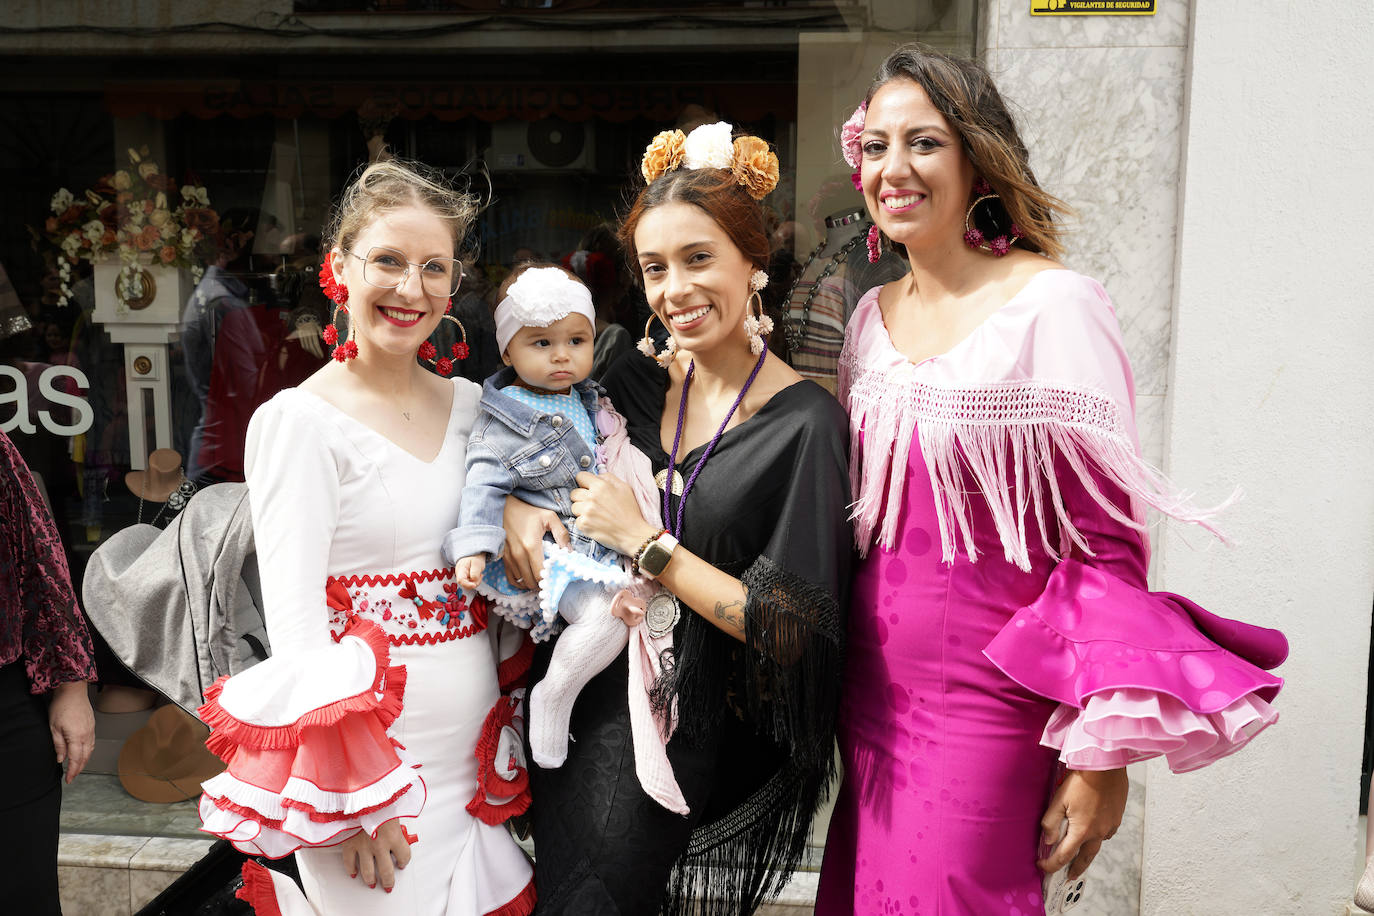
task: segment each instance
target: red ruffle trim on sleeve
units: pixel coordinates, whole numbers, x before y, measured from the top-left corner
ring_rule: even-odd
[[[1266,670],[1285,659],[1288,643],[1281,632],[1219,617],[1176,595],[1143,591],[1106,572],[1069,559],[1055,567],[1040,598],[1018,611],[983,651],[1010,679],[1062,705],[1047,725],[1042,743],[1062,750],[1065,763],[1077,769],[1106,769],[1164,754],[1176,772],[1198,768],[1238,750],[1278,717],[1270,706],[1284,681]]]
[[[468,812],[484,823],[495,826],[528,810],[531,801],[528,776],[520,727],[520,700],[515,697],[501,696],[485,719],[476,749],[479,770],[477,792],[465,807]]]
[[[361,827],[372,834],[388,819],[417,816],[425,800],[424,784],[417,772],[418,764],[385,732],[403,709],[405,667],[388,667],[389,652],[384,633],[376,624],[364,621],[351,625],[344,635],[362,638],[373,651],[378,673],[370,690],[315,708],[286,725],[266,726],[241,721],[219,705],[223,678],[210,688],[199,714],[214,730],[206,745],[229,764],[226,771],[204,783],[200,809],[203,830],[230,840],[239,850],[278,859],[300,847],[336,844]]]
[[[251,860],[244,863],[241,872],[244,885],[235,892],[236,898],[249,904],[256,916],[282,916],[269,869]]]

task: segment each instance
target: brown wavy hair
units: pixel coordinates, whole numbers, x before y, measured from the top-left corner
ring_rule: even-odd
[[[864,101],[870,102],[877,91],[892,80],[903,79],[917,83],[957,133],[976,173],[985,179],[999,198],[1006,222],[994,213],[989,217],[981,206],[974,216],[985,235],[1001,234],[1013,223],[1022,231],[1017,246],[1058,259],[1064,253],[1062,220],[1073,213],[1064,202],[1042,189],[1029,164],[1029,155],[1012,116],[986,67],[977,60],[951,56],[917,42],[897,48],[881,65]],[[991,217],[994,224],[983,223]]]
[[[642,189],[620,225],[618,236],[636,279],[643,281],[638,266],[634,234],[639,221],[648,211],[668,203],[681,202],[698,207],[714,220],[732,242],[757,269],[768,269],[771,249],[762,208],[739,183],[730,170],[709,168],[687,169],[683,168],[664,174]]]

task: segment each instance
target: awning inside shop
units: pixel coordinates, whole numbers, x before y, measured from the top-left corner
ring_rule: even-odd
[[[618,122],[639,118],[670,122],[689,104],[697,104],[741,121],[754,121],[773,116],[789,119],[796,116],[796,87],[780,84],[718,84],[530,82],[473,83],[412,82],[193,81],[150,81],[107,83],[105,90],[106,106],[115,117],[147,115],[166,120],[186,113],[199,118],[271,116],[284,119],[310,115],[333,119],[364,107],[394,111],[397,117],[416,119],[432,116],[444,121],[473,117],[490,122],[554,117],[569,121],[596,119]]]

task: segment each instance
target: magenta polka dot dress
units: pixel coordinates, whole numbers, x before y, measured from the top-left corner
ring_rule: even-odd
[[[1146,506],[1211,529],[1210,512],[1193,508],[1137,455],[1132,378],[1110,302],[1097,282],[1068,270],[1042,271],[970,336],[943,355],[913,365],[894,348],[884,326],[876,288],[861,300],[850,322],[840,369],[840,393],[851,416],[855,530],[862,559],[853,588],[840,738],[845,774],[828,836],[816,913],[894,916],[1031,916],[1045,913],[1037,859],[1038,826],[1062,766],[1106,770],[1163,754],[1175,772],[1198,768],[1237,750],[1278,718],[1270,705],[1283,681],[1269,672],[1287,655],[1282,633],[1215,616],[1185,598],[1145,588],[1148,543],[1143,531]]]

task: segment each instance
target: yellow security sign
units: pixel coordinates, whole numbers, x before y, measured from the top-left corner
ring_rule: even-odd
[[[1031,0],[1031,16],[1092,15],[1155,15],[1156,0]]]

